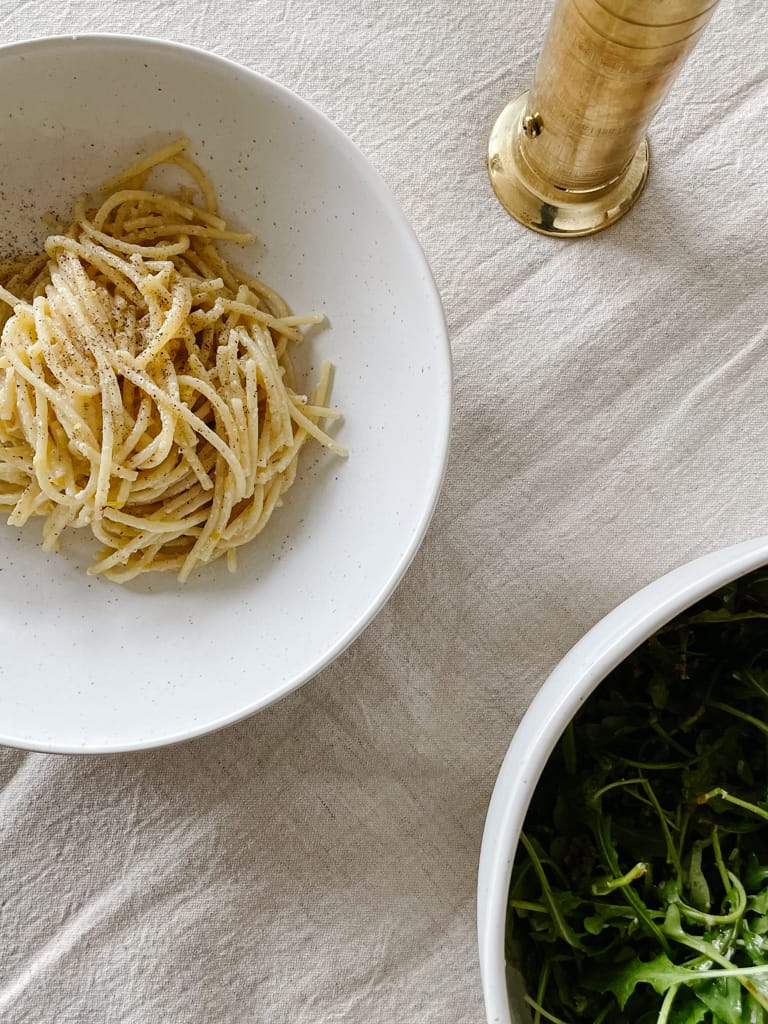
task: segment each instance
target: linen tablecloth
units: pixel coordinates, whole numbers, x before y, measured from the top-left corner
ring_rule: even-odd
[[[502,212],[487,184],[484,155],[490,127],[504,103],[529,83],[550,8],[550,0],[319,0],[1,1],[2,41],[85,31],[142,33],[201,45],[269,75],[317,105],[355,140],[383,176],[419,235],[444,300],[455,361],[455,413],[452,452],[442,497],[423,548],[390,603],[349,651],[302,690],[243,724],[176,748],[130,756],[73,758],[0,751],[0,1020],[21,1024],[191,1023],[481,1024],[483,1014],[475,939],[475,880],[484,816],[494,777],[517,722],[549,671],[585,630],[622,599],[667,569],[711,549],[768,531],[768,309],[766,219],[768,212],[768,30],[762,3],[725,0],[651,129],[654,163],[649,187],[635,210],[616,227],[590,240],[564,244],[527,233]]]

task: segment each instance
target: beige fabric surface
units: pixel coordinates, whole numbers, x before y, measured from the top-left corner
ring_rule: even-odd
[[[566,245],[528,234],[502,214],[487,185],[483,154],[495,114],[530,79],[549,8],[548,0],[316,0],[151,0],[68,0],[62,3],[0,1],[2,41],[87,30],[151,34],[204,46],[268,74],[312,101],[353,138],[383,175],[421,239],[444,300],[455,360],[455,431],[444,491],[425,544],[393,599],[360,639],[328,670],[282,703],[223,733],[160,752],[101,759],[0,752],[0,1020],[21,1024],[241,1024],[465,1024],[483,1022],[475,933],[474,882],[485,811],[497,768],[518,720],[547,674],[574,641],[615,604],[663,571],[710,549],[768,531],[768,306],[766,220],[768,209],[768,22],[756,0],[725,0],[652,129],[655,167],[642,203],[621,224],[594,239]]]

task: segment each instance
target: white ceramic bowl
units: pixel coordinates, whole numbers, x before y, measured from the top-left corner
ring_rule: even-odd
[[[368,623],[393,590],[421,542],[441,486],[449,440],[451,374],[449,350],[441,304],[419,244],[385,186],[354,145],[320,113],[278,84],[223,59],[179,45],[130,37],[86,36],[36,41],[0,48],[0,213],[2,254],[39,243],[46,233],[40,216],[49,210],[69,212],[73,198],[157,145],[183,134],[192,140],[191,152],[212,176],[225,214],[260,237],[261,247],[237,257],[280,291],[296,311],[324,311],[330,326],[312,334],[305,374],[329,358],[336,366],[333,400],[345,417],[337,436],[350,450],[349,460],[305,452],[300,478],[263,534],[240,552],[240,569],[233,577],[222,563],[210,566],[185,585],[153,575],[123,587],[84,575],[87,557],[42,554],[39,526],[19,532],[0,523],[0,743],[51,751],[114,751],[154,746],[186,738],[239,720],[289,692],[332,661]]]
[[[722,586],[768,562],[768,537],[762,537],[701,557],[661,577],[628,599],[591,629],[562,660],[542,686],[519,725],[505,757],[490,802],[482,841],[478,882],[478,936],[481,972],[488,1024],[530,1024],[531,1016],[519,995],[522,981],[505,964],[505,929],[510,878],[518,840],[527,810],[541,773],[566,726],[581,705],[606,676],[665,623]]]

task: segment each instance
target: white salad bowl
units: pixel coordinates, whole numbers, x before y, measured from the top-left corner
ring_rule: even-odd
[[[73,200],[140,156],[182,135],[191,139],[189,152],[210,175],[229,223],[258,236],[258,246],[231,253],[233,259],[280,291],[295,312],[325,313],[327,325],[307,332],[298,364],[300,380],[313,381],[324,359],[336,366],[332,402],[344,418],[330,429],[350,452],[346,460],[309,445],[302,454],[298,479],[262,534],[239,551],[239,570],[230,575],[223,560],[200,570],[185,584],[156,573],[122,586],[85,573],[95,550],[81,550],[77,537],[55,555],[42,552],[39,521],[18,529],[0,523],[0,743],[55,752],[104,752],[151,747],[188,738],[240,720],[291,691],[326,666],[358,635],[392,593],[423,538],[441,486],[448,450],[451,402],[450,352],[440,299],[415,236],[381,179],[350,140],[305,101],[254,71],[190,47],[134,37],[85,36],[38,40],[0,48],[0,120],[4,128],[0,166],[0,256],[37,249],[47,232],[44,214],[70,215]]]
[[[762,537],[703,556],[668,573],[636,593],[601,620],[570,650],[543,684],[520,723],[505,756],[489,804],[480,855],[477,904],[480,965],[488,1024],[530,1024],[531,1015],[520,997],[522,982],[505,960],[505,936],[508,894],[514,858],[525,815],[542,771],[568,723],[594,689],[643,642],[678,614],[728,583],[768,563],[768,537]]]

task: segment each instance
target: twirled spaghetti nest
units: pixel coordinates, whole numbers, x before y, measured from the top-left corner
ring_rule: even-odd
[[[230,266],[216,245],[221,241],[248,243],[252,237],[230,231],[219,215],[214,190],[200,168],[185,155],[186,140],[179,140],[132,166],[103,186],[106,197],[98,207],[78,199],[73,224],[50,235],[40,256],[7,260],[0,268],[0,344],[0,506],[10,510],[8,522],[19,527],[35,516],[43,516],[43,546],[54,551],[66,527],[89,528],[103,547],[90,570],[122,582],[148,570],[172,570],[183,580],[198,566],[226,554],[233,569],[235,549],[260,533],[296,475],[298,455],[305,441],[312,437],[341,456],[346,453],[320,426],[338,414],[327,407],[331,369],[326,363],[310,397],[296,393],[288,348],[301,339],[301,325],[320,322],[321,317],[295,317],[274,290]],[[160,163],[171,163],[191,176],[195,187],[168,194],[146,188],[147,175]]]

